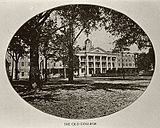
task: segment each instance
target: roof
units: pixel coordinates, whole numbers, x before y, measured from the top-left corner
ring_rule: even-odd
[[[111,52],[112,51],[107,51],[99,47],[97,47],[92,49],[91,50],[86,52],[85,50],[79,51],[77,54],[92,53],[101,54],[113,54],[111,55],[116,54]]]

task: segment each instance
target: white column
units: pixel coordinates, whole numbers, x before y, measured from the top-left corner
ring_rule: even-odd
[[[100,73],[102,73],[102,56],[100,56]]]
[[[95,59],[95,55],[93,56],[94,64],[94,75],[96,73],[95,70],[96,70]]]
[[[112,55],[111,58],[111,62],[110,60],[111,66],[111,71],[113,67],[112,64]]]
[[[81,56],[79,54],[79,75],[81,75]]]
[[[86,65],[87,77],[89,74],[89,70],[88,59],[88,55],[86,55]]]
[[[106,56],[106,65],[108,71],[108,56]]]
[[[118,70],[118,62],[117,57],[116,55],[115,64],[116,70]]]

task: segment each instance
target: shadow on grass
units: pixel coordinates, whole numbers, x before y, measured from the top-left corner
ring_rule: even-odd
[[[103,83],[94,83],[96,84],[92,84],[92,90],[102,89],[106,90],[113,89],[128,90],[143,90],[148,87],[146,86],[148,85],[143,86],[145,85],[141,86],[141,85],[125,84],[117,84]]]
[[[44,91],[55,91],[60,89],[65,90],[75,90],[79,89],[86,88],[86,85],[77,86],[73,85],[66,85],[68,86],[64,85],[59,85],[61,86],[57,86],[45,87],[41,89]]]
[[[100,83],[93,83],[95,84],[91,84],[80,86],[76,86],[72,85],[68,86],[65,86],[61,85],[63,86],[53,87],[55,86],[50,87],[46,87],[42,89],[42,91],[51,92],[55,92],[59,89],[64,90],[72,90],[85,89],[87,91],[91,91],[98,90],[102,89],[108,92],[115,92],[117,90],[123,90],[121,91],[130,90],[137,90],[144,91],[147,87],[147,85],[141,85],[125,84],[116,84]],[[34,93],[30,94],[32,95],[26,95],[21,97],[26,101],[30,101],[31,102],[35,100],[44,100],[45,102],[49,101],[50,102],[57,102],[62,101],[59,98],[60,92],[59,94],[53,93],[48,93],[46,94],[42,92],[43,93],[41,93],[34,95]]]
[[[38,100],[44,100],[45,102],[50,101],[48,102],[55,101],[60,101],[59,98],[54,96],[50,94],[45,94],[47,95],[29,95],[22,98],[26,101],[30,101],[31,102],[35,100],[35,99]]]
[[[27,92],[27,86],[29,85],[29,81],[13,81],[12,86],[13,84],[13,87],[20,96],[27,101],[31,101],[35,99],[44,99],[45,101],[50,100],[54,101],[58,101],[59,100],[55,98],[58,97],[53,94],[58,90],[75,90],[84,89],[87,91],[92,91],[102,89],[109,92],[114,92],[117,90],[124,90],[122,91],[129,90],[139,90],[144,91],[147,87],[149,85],[131,84],[124,84],[118,83],[120,84],[104,83],[94,83],[94,81],[90,79],[79,79],[75,80],[71,85],[67,80],[62,79],[59,79],[55,80],[49,81],[45,83],[44,83],[41,91],[43,91],[40,93],[35,95],[35,93],[33,89],[31,92]],[[46,92],[53,92],[53,93],[44,93]],[[58,95],[60,95],[59,93]]]
[[[128,77],[124,78],[120,77],[110,77],[106,78],[108,77],[104,78],[101,78],[95,77],[96,78],[92,77],[92,79],[97,80],[101,80],[114,81],[120,80],[125,81],[133,81],[146,80],[151,80],[151,76],[147,76],[149,77]]]
[[[44,83],[44,85],[52,85],[55,84],[53,85],[66,84],[70,84],[70,82],[68,80],[60,79],[52,79]],[[71,83],[73,84],[89,84],[93,83],[93,80],[85,79],[79,79],[75,80]]]

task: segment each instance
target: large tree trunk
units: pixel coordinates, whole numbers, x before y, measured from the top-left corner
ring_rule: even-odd
[[[16,60],[15,63],[15,80],[18,80],[18,60]]]
[[[64,79],[65,79],[67,75],[66,74],[66,69],[65,64],[63,59],[63,75]]]
[[[69,83],[73,83],[73,75],[74,77],[73,72],[73,47],[71,44],[69,47],[69,56],[68,69],[68,77]]]
[[[47,81],[47,73],[48,75],[47,66],[47,56],[45,59],[45,81]]]
[[[69,54],[68,52],[69,57],[68,68],[69,73],[68,71],[68,77],[69,83],[73,83],[73,79],[74,75],[73,70],[74,72],[73,61],[73,55],[74,57],[73,52],[73,44],[74,44],[73,40],[74,36],[73,37],[74,33],[73,28],[73,24],[72,24],[69,25],[70,29],[69,27],[70,31],[70,38],[68,48],[68,50]],[[72,21],[70,22],[72,23]]]
[[[125,78],[125,73],[124,69],[123,56],[123,50],[122,52],[122,76],[124,80]]]
[[[12,59],[11,64],[12,65],[11,68],[12,68],[11,73],[11,82],[13,80],[13,76],[14,68],[14,61]]]
[[[41,88],[40,78],[39,63],[39,57],[38,48],[38,44],[36,40],[34,43],[33,41],[30,47],[30,74],[29,79],[31,84],[30,89],[33,88],[33,83],[36,83],[36,86],[39,88]]]

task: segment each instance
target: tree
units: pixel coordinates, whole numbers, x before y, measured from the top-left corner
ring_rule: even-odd
[[[13,66],[15,66],[15,81],[16,80],[18,79],[18,71],[19,73],[18,68],[18,63],[20,58],[22,58],[28,54],[27,49],[28,48],[21,38],[18,36],[14,36],[11,41],[8,47],[7,51],[8,53],[11,57],[15,63],[15,65],[12,65],[12,69],[13,68],[14,68]]]
[[[32,18],[28,21],[19,29],[15,35],[20,37],[30,48],[30,74],[29,78],[32,86],[32,82],[33,83],[37,83],[37,86],[40,80],[39,62],[39,49],[41,36],[45,36],[41,33],[43,33],[42,28],[49,17],[51,17],[51,15],[54,9],[50,9],[52,10],[45,11],[39,14]],[[52,34],[53,35],[59,30],[66,26],[67,25],[61,26],[53,29]],[[33,87],[31,86],[30,86],[31,89]],[[46,46],[47,48],[47,45]]]
[[[149,48],[149,53],[148,51],[147,55],[150,61],[149,60],[150,65],[149,63],[150,67],[149,65],[150,69],[153,69],[154,71],[155,67],[155,55],[154,51],[153,46]]]
[[[71,72],[68,71],[68,75],[67,75],[66,68],[70,66],[68,66],[69,64],[69,57],[70,59],[68,47],[69,42],[68,44],[68,39],[66,38],[67,32],[64,27],[64,30],[61,30],[61,34],[56,34],[56,39],[58,46],[59,44],[59,49],[58,47],[59,51],[58,50],[57,55],[56,57],[58,60],[62,60],[64,68],[64,78],[66,78],[66,76],[68,76]],[[80,49],[80,47],[78,46],[73,46],[73,52],[72,50],[73,54],[73,61],[74,59],[73,64],[73,71],[78,70],[79,68],[79,60],[77,56],[75,55]]]
[[[115,46],[112,52],[120,53],[121,54],[122,68],[122,75],[124,80],[125,78],[125,73],[124,68],[124,64],[123,59],[124,61],[123,55],[124,57],[124,51],[128,51],[129,49],[127,46],[129,45],[125,44],[125,40],[122,39],[124,38],[121,38],[119,39],[115,41],[114,40]]]
[[[65,24],[68,25],[65,29],[64,31],[66,40],[65,43],[67,44],[68,52],[68,68],[69,72],[68,77],[69,82],[72,83],[73,81],[73,74],[74,68],[73,64],[74,52],[74,47],[73,47],[75,44],[77,39],[83,31],[87,34],[91,34],[89,33],[94,29],[98,29],[97,25],[101,20],[101,8],[98,6],[94,6],[94,7],[90,5],[68,5],[66,6],[65,6],[57,8],[56,9],[57,12],[60,17],[61,21],[61,24]],[[80,32],[77,32],[78,31]]]
[[[105,10],[104,11],[109,15],[104,21],[103,19],[103,24],[105,27],[106,32],[108,32],[112,34],[114,36],[118,38],[117,40],[113,42],[115,44],[115,48],[114,50],[118,49],[119,53],[121,51],[122,57],[123,58],[123,52],[122,51],[129,50],[125,48],[129,48],[132,44],[136,44],[138,46],[139,50],[146,49],[146,48],[153,49],[153,47],[149,38],[146,34],[142,29],[142,28],[135,23],[135,22],[125,15],[120,13],[116,11],[110,10],[109,12]],[[107,20],[108,20],[108,22],[104,22]],[[123,63],[122,65],[122,70],[123,68]],[[153,58],[155,57],[153,56],[152,56]],[[124,60],[122,58],[122,61]],[[124,73],[124,70],[123,71]]]
[[[116,11],[112,10],[111,9],[109,13],[107,10],[108,16],[109,14],[108,21],[109,22],[103,22],[104,27],[105,25],[105,30],[110,33],[114,36],[115,36],[124,40],[124,43],[128,45],[129,47],[132,44],[137,44],[138,48],[141,49],[147,47],[149,45],[151,45],[151,41],[150,40],[146,34],[139,25],[135,23],[135,22],[125,15]]]
[[[51,10],[53,9],[49,10],[39,14],[32,18],[23,25],[22,26],[16,33],[15,35],[20,37],[30,48],[30,72],[29,79],[32,86],[32,83],[36,83],[39,87],[40,89],[40,79],[39,62],[39,40],[41,31],[41,27],[42,27],[44,23],[50,15],[51,14],[53,10]],[[28,88],[30,89],[33,87],[31,86]]]
[[[107,32],[111,33],[113,36],[118,38],[120,40],[116,42],[121,42],[123,39],[123,43],[121,43],[122,47],[121,47],[118,43],[116,47],[119,47],[119,51],[123,51],[126,46],[130,46],[132,44],[137,44],[139,49],[141,49],[151,44],[151,43],[148,37],[142,29],[133,21],[125,15],[110,9],[99,7],[101,6],[83,5],[67,5],[69,6],[65,6],[57,8],[56,10],[61,19],[61,23],[64,24],[68,24],[68,33],[66,37],[68,40],[68,49],[70,58],[69,59],[69,69],[70,73],[69,77],[69,81],[73,81],[73,58],[73,44],[74,46],[76,40],[82,32],[85,32],[87,35],[91,33],[92,30],[96,30],[100,28],[104,27],[106,31]],[[80,32],[76,35],[77,30]]]
[[[64,53],[67,53],[68,59],[69,78],[68,79],[72,84],[73,80],[73,74],[74,68],[73,64],[74,52],[74,46],[78,38],[83,31],[86,35],[90,34],[94,30],[104,27],[106,31],[117,37],[122,39],[129,45],[136,43],[139,48],[144,48],[147,43],[151,43],[149,39],[142,29],[130,19],[126,16],[120,13],[107,8],[105,8],[98,6],[88,5],[84,5],[78,4],[80,5],[70,5],[58,7],[44,12],[37,15],[24,24],[18,31],[16,34],[30,47],[30,59],[31,63],[30,70],[30,79],[31,83],[38,83],[39,77],[36,80],[34,76],[39,76],[39,61],[38,63],[39,55],[38,50],[39,52],[40,41],[41,37],[47,36],[45,43],[45,48],[50,48],[47,43],[51,42],[54,43],[51,38],[56,39],[56,42],[60,43],[60,50],[62,50],[64,56]],[[45,36],[42,29],[49,18],[53,19],[54,15],[53,23],[48,29]],[[63,44],[61,43],[59,42],[63,42]]]
[[[57,58],[57,53],[58,55],[61,49],[60,48],[60,43],[58,41],[57,35],[59,35],[55,33],[54,30],[57,29],[56,23],[57,22],[52,20],[54,19],[49,18],[42,27],[42,28],[39,41],[40,43],[40,51],[41,55],[43,55],[45,59],[45,71],[44,69],[45,73],[44,71],[45,77],[45,81],[47,81],[47,74],[48,76],[47,67],[47,63],[48,59],[53,58]]]
[[[140,53],[137,57],[137,66],[139,71],[145,70],[144,71],[146,72],[150,70],[154,70],[155,66],[155,57],[153,47],[149,48],[149,49],[148,53]]]

